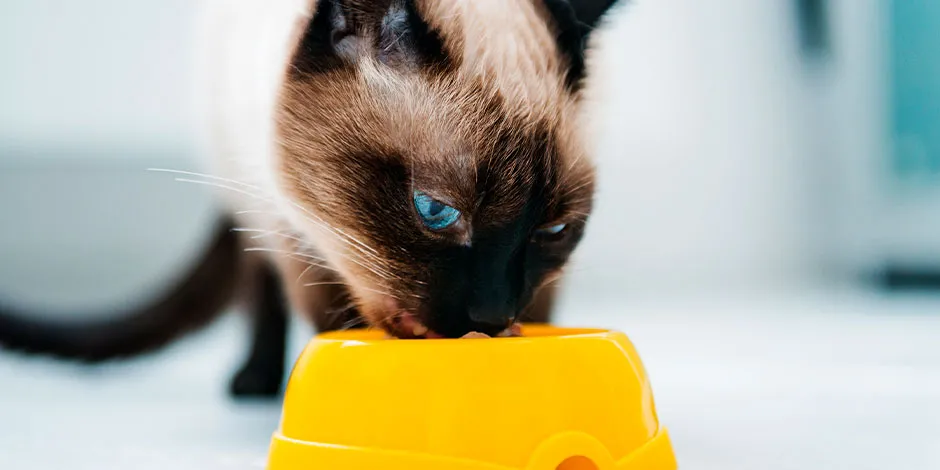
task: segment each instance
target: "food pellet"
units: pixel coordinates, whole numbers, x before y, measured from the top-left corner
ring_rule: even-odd
[[[496,337],[522,337],[522,330],[520,325],[516,324],[499,333]]]
[[[462,339],[481,339],[490,338],[490,336],[483,333],[477,332],[470,332],[463,336]]]

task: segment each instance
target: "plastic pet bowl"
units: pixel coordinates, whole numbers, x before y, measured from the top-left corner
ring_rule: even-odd
[[[520,338],[441,340],[386,340],[381,332],[348,332],[324,334],[312,340],[296,364],[287,388],[280,428],[272,438],[268,470],[313,469],[336,470],[673,470],[677,468],[669,437],[656,414],[652,392],[643,366],[630,340],[623,333],[601,330],[526,326]]]

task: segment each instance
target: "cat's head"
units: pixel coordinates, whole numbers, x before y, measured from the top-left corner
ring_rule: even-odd
[[[581,97],[587,36],[614,0],[320,0],[301,29],[278,107],[279,176],[296,209],[295,219],[347,282],[359,310],[371,323],[404,338],[412,335],[418,322],[437,335],[453,338],[474,330],[494,335],[518,319],[541,286],[558,276],[581,237],[591,211],[595,173],[582,138]]]

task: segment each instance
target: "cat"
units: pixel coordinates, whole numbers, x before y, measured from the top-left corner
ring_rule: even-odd
[[[474,332],[496,336],[521,321],[548,322],[557,280],[582,237],[592,209],[595,172],[586,135],[585,93],[590,36],[618,0],[207,0],[201,35],[199,92],[211,127],[206,152],[214,156],[210,173],[176,171],[179,178],[216,187],[230,214],[221,219],[210,247],[183,280],[151,304],[100,321],[47,322],[8,306],[0,306],[0,343],[8,348],[94,362],[151,351],[209,322],[239,298],[246,300],[254,325],[253,344],[247,360],[230,385],[235,396],[272,396],[282,388],[289,311],[309,319],[319,331],[365,326],[380,328],[399,338],[456,338]]]

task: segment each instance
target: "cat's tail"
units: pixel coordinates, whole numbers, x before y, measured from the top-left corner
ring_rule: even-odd
[[[213,241],[201,259],[184,278],[162,296],[147,304],[111,315],[70,315],[71,318],[82,319],[69,321],[40,318],[35,314],[19,311],[0,300],[0,347],[27,352],[92,362],[137,355],[160,348],[186,333],[206,325],[228,307],[233,298],[238,278],[240,250],[237,234],[232,231],[232,222],[226,218],[218,227]]]

